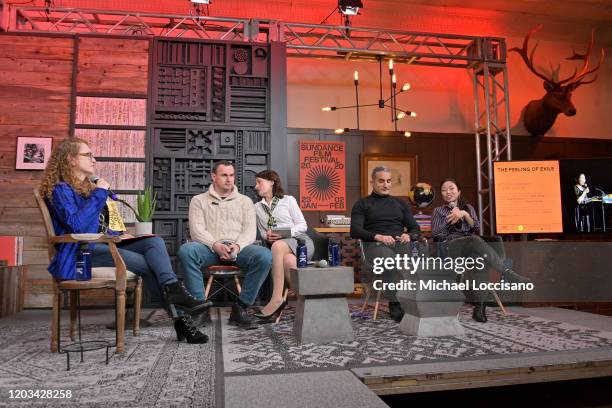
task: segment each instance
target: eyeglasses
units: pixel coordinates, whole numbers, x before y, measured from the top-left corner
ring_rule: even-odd
[[[78,155],[82,156],[87,157],[91,160],[95,159],[94,158],[94,156],[92,152],[87,152],[89,153],[79,153]]]

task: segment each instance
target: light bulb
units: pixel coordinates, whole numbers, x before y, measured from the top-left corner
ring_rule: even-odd
[[[339,129],[335,129],[334,132],[336,134],[343,134],[345,132],[346,128],[337,128]]]
[[[392,77],[392,82],[394,85],[395,87],[396,81],[396,74],[393,74]]]
[[[389,66],[389,70],[393,70],[393,68],[394,64],[392,59],[389,60],[388,68]]]
[[[414,112],[410,112],[410,117],[415,117],[418,115]]]
[[[334,108],[336,107],[324,107],[323,106],[322,111],[328,112],[336,109]]]
[[[407,138],[411,137],[411,132],[409,131],[404,131],[404,136]]]
[[[402,119],[406,116],[406,112],[402,111],[400,111],[396,116],[397,119]]]
[[[359,77],[358,79],[358,71],[354,71],[354,80],[357,81],[358,81]]]
[[[404,83],[401,89],[402,91],[406,91],[410,89],[411,87],[412,86],[408,83]]]

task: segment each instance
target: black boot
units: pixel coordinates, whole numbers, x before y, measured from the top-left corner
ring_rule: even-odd
[[[257,328],[258,326],[257,322],[250,316],[248,314],[246,309],[243,305],[237,302],[232,305],[231,313],[229,319],[229,323],[240,327],[248,330]]]
[[[164,286],[164,291],[168,304],[179,307],[189,314],[197,314],[212,306],[212,302],[197,299],[188,292],[182,283],[177,281]]]
[[[504,281],[512,283],[527,283],[531,282],[531,279],[527,278],[524,277],[518,274],[511,269],[507,269],[502,272],[501,277]]]
[[[399,323],[402,319],[404,315],[404,311],[403,310],[400,303],[396,301],[389,301],[389,313],[392,319]]]
[[[174,325],[176,332],[178,341],[180,342],[184,339],[186,339],[188,343],[202,344],[208,342],[208,336],[203,333],[195,326],[193,321],[190,315],[185,314],[180,317],[174,320]]]
[[[483,323],[487,322],[486,309],[486,302],[480,302],[475,304],[472,317],[475,321]]]

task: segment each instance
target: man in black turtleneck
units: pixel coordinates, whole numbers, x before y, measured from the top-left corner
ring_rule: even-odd
[[[368,261],[378,257],[394,257],[398,254],[411,254],[411,248],[409,244],[411,235],[420,234],[420,229],[413,217],[408,204],[390,195],[391,189],[391,173],[389,168],[380,166],[373,169],[370,182],[373,192],[367,197],[358,200],[352,208],[350,233],[352,238],[362,240],[364,248]],[[395,292],[385,291],[385,296],[389,301],[389,310],[392,317],[399,322],[402,318],[404,313],[396,297]],[[381,277],[386,282],[397,282],[400,278],[395,270],[386,270]]]

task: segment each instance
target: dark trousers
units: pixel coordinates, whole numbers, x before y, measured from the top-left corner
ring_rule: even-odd
[[[507,268],[498,253],[490,244],[483,240],[480,236],[473,235],[454,239],[448,243],[448,255],[453,258],[459,257],[472,258],[482,257],[486,266],[490,267],[501,273]],[[466,277],[473,280],[477,284],[490,282],[489,275],[489,268],[484,268],[480,270],[476,268],[470,271],[466,271]],[[469,302],[485,302],[488,296],[488,291],[471,291],[466,291],[466,297]]]
[[[395,258],[397,254],[403,255],[406,254],[410,256],[412,247],[410,243],[405,244],[397,243],[393,246],[388,246],[378,242],[362,242],[364,252],[367,264],[370,266],[369,271],[366,272],[368,276],[362,276],[364,282],[372,282],[372,280],[380,278],[384,283],[399,282],[402,278],[401,271],[394,268],[388,269],[383,266],[384,270],[381,275],[374,275],[371,269],[375,258]],[[384,290],[384,297],[389,301],[397,302],[396,291]]]

